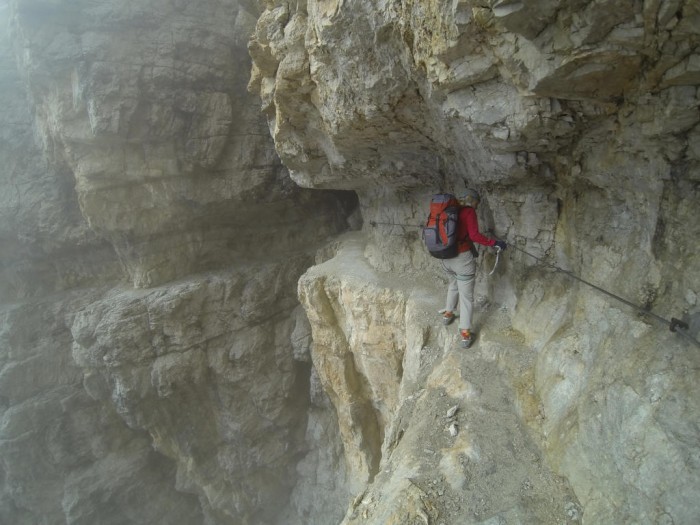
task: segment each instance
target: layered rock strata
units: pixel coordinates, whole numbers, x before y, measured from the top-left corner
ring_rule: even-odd
[[[554,471],[568,478],[587,522],[691,523],[697,508],[691,495],[698,490],[696,438],[689,431],[700,416],[693,404],[698,334],[698,258],[692,247],[698,224],[698,55],[700,10],[691,1],[621,2],[353,2],[267,2],[249,47],[254,60],[251,88],[260,94],[277,150],[296,182],[306,187],[356,189],[369,239],[362,252],[372,269],[406,276],[411,281],[434,278],[439,269],[425,257],[418,234],[431,192],[476,187],[484,193],[480,214],[483,229],[509,241],[511,248],[495,279],[479,281],[477,293],[505,307],[531,353],[524,368],[502,363],[517,396],[515,401]],[[379,472],[393,464],[376,443],[387,445],[385,404],[400,406],[393,394],[401,389],[400,361],[404,370],[411,349],[396,341],[400,324],[372,345],[352,328],[358,312],[376,311],[379,292],[347,279],[341,265],[329,275],[306,274],[302,296],[317,338],[313,355],[337,409],[350,468],[372,482],[371,490],[398,501],[417,501],[426,486],[398,488]],[[639,306],[639,311],[543,265],[538,260],[568,271]],[[688,322],[687,337],[676,336],[643,311]],[[383,328],[383,317],[404,304],[400,295],[374,319]],[[373,375],[384,369],[395,371],[382,376],[395,383],[391,389]],[[578,520],[582,515],[573,509],[568,518]]]
[[[267,139],[267,131],[254,99],[244,92],[250,66],[244,46],[256,17],[235,2],[194,6],[163,0],[136,6],[112,7],[100,2],[60,4],[18,1],[14,10],[14,43],[34,102],[40,136],[53,163],[71,171],[75,179],[75,189],[81,210],[91,229],[110,241],[135,287],[152,286],[193,272],[223,267],[230,260],[267,255],[267,244],[256,240],[283,223],[293,228],[302,222],[298,208],[288,203],[306,199],[300,207],[323,206],[285,180],[286,175]],[[278,251],[294,251],[302,234],[299,230],[275,238]],[[319,239],[333,229],[333,221],[318,221]],[[177,247],[178,258],[169,257],[173,246]],[[332,212],[331,202],[321,214]]]
[[[282,521],[298,478],[297,465],[304,456],[318,454],[314,425],[324,423],[329,436],[337,432],[323,412],[310,419],[308,348],[293,349],[292,336],[303,339],[306,330],[296,295],[297,278],[313,263],[314,252],[330,237],[347,228],[346,217],[357,203],[354,195],[298,189],[276,155],[255,98],[245,91],[250,65],[245,45],[256,15],[235,3],[212,2],[190,7],[179,1],[113,5],[109,2],[16,2],[1,6],[11,22],[11,39],[2,34],[3,153],[10,161],[2,173],[0,373],[0,454],[2,461],[0,520],[4,523],[164,523],[255,524]],[[324,482],[308,480],[306,494]]]
[[[168,523],[324,525],[331,523],[693,523],[698,512],[697,351],[700,260],[691,242],[698,234],[698,83],[699,8],[693,0],[344,2],[333,0],[187,3],[176,0],[127,3],[11,0],[0,5],[11,21],[12,39],[2,46],[2,155],[10,160],[2,173],[0,355],[0,517],[8,523]],[[492,276],[493,254],[482,250],[477,283],[477,345],[468,353],[459,351],[455,330],[436,323],[445,285],[439,264],[427,257],[418,236],[430,193],[469,187],[482,190],[481,227],[511,245]],[[363,230],[318,249],[343,229],[358,200]],[[575,280],[568,271],[640,306],[640,312]],[[683,338],[643,310],[688,322]]]
[[[503,315],[494,308],[478,319],[491,327],[482,333],[479,352],[467,354],[459,350],[455,330],[434,324],[443,291],[433,282],[407,279],[373,269],[363,254],[367,238],[359,233],[343,239],[334,257],[309,270],[300,281],[300,297],[309,314],[313,336],[312,358],[322,383],[335,406],[350,479],[369,484],[359,486],[342,524],[459,523],[495,523],[517,521],[528,523],[579,522],[581,506],[566,481],[553,474],[544,464],[540,449],[529,435],[519,407],[513,402],[515,388],[505,382],[507,368],[526,370],[530,352],[506,325]]]

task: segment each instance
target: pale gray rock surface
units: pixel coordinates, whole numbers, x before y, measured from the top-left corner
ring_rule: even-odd
[[[3,124],[0,128],[0,154],[4,164],[0,174],[0,249],[0,301],[10,301],[78,286],[88,286],[110,276],[116,279],[120,272],[112,247],[90,230],[81,215],[74,189],[73,174],[62,165],[50,165],[37,145],[32,125],[33,117],[24,83],[16,65],[7,31],[4,27],[0,34],[0,115]],[[6,22],[9,8],[3,4],[1,13]]]
[[[196,497],[175,490],[173,482],[176,467],[173,462],[154,452],[147,434],[129,429],[111,403],[92,399],[83,387],[82,372],[71,357],[71,334],[67,326],[73,311],[91,299],[83,291],[58,294],[46,299],[37,299],[21,305],[2,305],[0,340],[3,349],[0,388],[3,404],[0,420],[0,454],[2,458],[2,490],[0,514],[3,523],[31,524],[40,523],[195,523],[203,520]]]
[[[369,266],[413,282],[439,275],[439,266],[426,257],[418,236],[431,192],[477,187],[485,196],[479,211],[482,228],[512,244],[494,278],[484,279],[494,259],[486,253],[477,288],[478,295],[505,308],[531,353],[524,367],[501,363],[517,393],[515,402],[554,472],[567,478],[582,507],[567,512],[568,519],[590,522],[691,523],[696,513],[698,439],[686,432],[699,418],[694,404],[697,362],[699,262],[694,245],[698,232],[698,82],[695,73],[700,38],[700,10],[695,1],[615,2],[463,2],[267,2],[249,47],[255,63],[250,87],[259,92],[277,150],[296,182],[309,187],[356,189],[369,239],[362,250]],[[359,522],[384,508],[377,522],[408,513],[419,523],[427,509],[401,508],[398,481],[382,474],[395,463],[378,450],[383,435],[384,405],[399,406],[384,381],[402,389],[411,347],[396,345],[398,322],[371,352],[354,331],[358,313],[377,309],[377,292],[348,277],[342,260],[333,271],[323,265],[305,275],[302,297],[315,333],[312,357],[337,409],[350,469],[370,481],[371,497],[356,499]],[[671,333],[663,324],[540,264],[535,257],[569,271],[669,320],[674,316],[689,323],[688,339]],[[392,347],[403,357],[401,371],[378,381],[374,374],[393,363]],[[404,309],[401,293],[381,310]],[[367,356],[376,356],[382,363],[366,366]],[[402,498],[418,503],[420,491]],[[369,315],[381,327],[383,316]],[[353,413],[351,406],[373,407]]]
[[[312,264],[315,251],[347,225],[345,218],[357,206],[354,195],[298,189],[277,157],[255,97],[245,92],[251,64],[245,46],[255,21],[255,8],[232,2],[185,3],[41,2],[2,2],[2,13],[11,23],[11,39],[2,31],[3,159],[9,159],[1,178],[0,229],[2,284],[0,302],[0,455],[2,459],[0,519],[3,523],[274,524],[287,509],[298,479],[305,475],[299,460],[318,457],[339,446],[328,407],[316,408],[315,420],[308,416],[311,399],[308,340],[295,356],[292,346],[295,325],[303,329],[305,315],[296,298],[297,279]],[[324,503],[340,517],[347,495],[333,470],[340,499]],[[326,477],[309,477],[307,493],[323,484],[327,494],[335,494]],[[313,429],[322,423],[326,439]],[[320,469],[318,460],[305,470]]]
[[[304,450],[305,416],[309,401],[308,366],[296,363],[290,350],[296,283],[301,272],[311,262],[300,257],[286,261],[233,268],[227,271],[143,291],[115,289],[77,313],[72,324],[73,360],[90,380],[89,395],[99,401],[111,403],[130,427],[149,433],[155,450],[174,460],[177,467],[177,488],[197,495],[206,503],[214,523],[271,522],[282,508],[296,478],[295,457]],[[261,281],[275,283],[273,287],[260,286]]]
[[[690,338],[700,333],[700,259],[694,245],[699,232],[700,128],[698,61],[700,9],[694,0],[537,1],[209,1],[151,0],[147,2],[0,0],[11,30],[0,52],[2,155],[7,160],[0,176],[0,521],[11,523],[98,523],[243,525],[589,523],[694,523],[698,508],[698,346],[668,327],[542,263],[557,265],[667,319],[673,316],[688,322]],[[476,345],[468,352],[459,351],[456,329],[439,324],[445,276],[420,244],[430,193],[469,187],[481,190],[480,226],[511,244],[493,274],[494,253],[482,249],[477,279]],[[338,236],[349,225],[363,231]]]

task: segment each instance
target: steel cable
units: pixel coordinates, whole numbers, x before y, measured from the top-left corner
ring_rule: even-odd
[[[668,326],[670,331],[681,335],[696,345],[700,347],[700,342],[684,330],[688,330],[688,324],[681,320],[673,317],[669,321],[646,308],[640,306],[626,299],[588,281],[573,273],[532,254],[520,248],[513,244],[508,244],[509,247],[526,255],[534,259],[540,264],[561,273],[627,305],[644,315],[652,318],[663,324]]]

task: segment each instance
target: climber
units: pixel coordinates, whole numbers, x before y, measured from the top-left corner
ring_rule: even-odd
[[[448,325],[453,322],[456,316],[454,312],[459,301],[459,327],[463,348],[469,348],[472,344],[475,337],[471,327],[473,306],[473,297],[476,267],[473,242],[486,246],[495,246],[501,250],[505,250],[507,245],[504,241],[485,237],[479,231],[476,209],[480,201],[480,197],[477,191],[470,189],[458,197],[460,206],[457,231],[458,247],[458,253],[456,257],[442,260],[443,267],[449,276],[445,310],[442,312],[444,325]]]

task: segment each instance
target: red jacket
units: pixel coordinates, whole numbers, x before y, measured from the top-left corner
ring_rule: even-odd
[[[473,242],[487,246],[494,246],[496,241],[482,235],[479,231],[478,219],[474,208],[470,207],[461,207],[459,214],[457,234],[458,244],[458,252],[461,253],[469,250]]]

